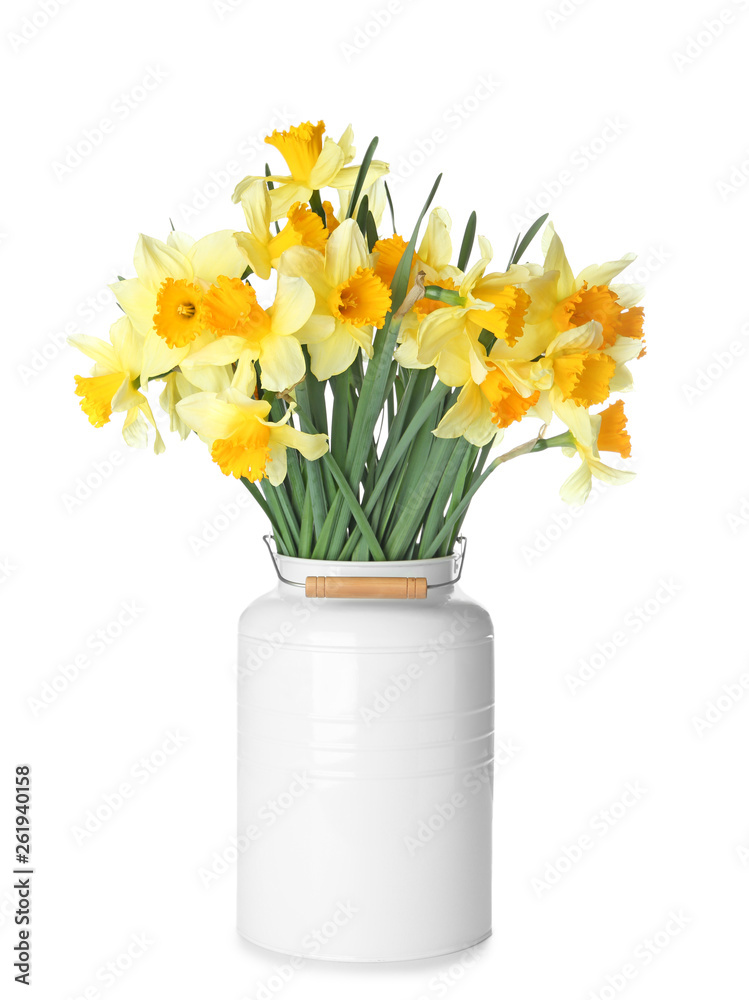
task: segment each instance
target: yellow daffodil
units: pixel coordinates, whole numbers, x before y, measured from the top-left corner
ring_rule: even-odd
[[[582,326],[594,320],[601,325],[602,345],[613,346],[619,337],[637,340],[642,339],[643,311],[636,303],[642,299],[643,286],[610,284],[636,257],[632,254],[626,254],[619,260],[587,267],[575,277],[565,253],[563,244],[550,223],[543,234],[544,268],[533,268],[534,274],[526,288],[531,295],[533,307],[527,321],[530,326],[542,326],[549,341],[557,334]]]
[[[431,211],[424,236],[414,256],[408,283],[408,291],[412,288],[416,275],[423,271],[425,283],[456,291],[463,274],[456,268],[451,266],[452,246],[450,234],[451,220],[446,210],[438,207]],[[418,360],[418,331],[421,319],[444,304],[432,299],[421,298],[401,320],[395,358],[403,367],[422,369],[431,366]],[[397,233],[391,237],[378,240],[374,246],[375,271],[387,285],[391,285],[397,268],[407,247],[406,241]]]
[[[203,294],[219,275],[238,278],[246,268],[246,262],[236,243],[232,230],[224,230],[195,241],[184,233],[171,232],[166,243],[141,234],[136,245],[134,260],[137,277],[117,282],[111,286],[117,300],[144,339],[141,384],[145,386],[149,378],[171,371],[194,349],[198,349],[214,338],[206,328],[203,311]],[[202,388],[216,391],[222,386],[211,381],[212,372],[204,370]]]
[[[501,440],[504,429],[513,423],[523,419],[539,400],[540,392],[536,391],[523,395],[500,367],[490,363],[486,376],[480,384],[468,378],[455,403],[447,412],[434,432],[435,436],[445,438],[465,437],[471,444],[482,447],[494,439]]]
[[[314,291],[302,278],[279,275],[275,301],[269,309],[263,309],[258,303],[255,291],[249,284],[240,280],[221,277],[205,293],[203,306],[206,324],[217,339],[191,355],[181,363],[189,378],[193,369],[208,365],[226,365],[239,362],[232,385],[251,395],[255,388],[255,360],[261,364],[263,387],[278,392],[291,388],[305,377],[306,366],[301,344],[294,336],[308,320],[315,305]]]
[[[347,190],[353,190],[360,168],[350,164],[355,155],[352,127],[348,127],[337,143],[328,136],[323,140],[326,125],[320,120],[316,125],[306,122],[282,132],[275,131],[264,140],[281,153],[290,171],[289,175],[271,175],[268,179],[274,183],[274,189],[270,192],[272,221],[284,216],[295,202],[303,203],[308,202],[314,190],[330,187]],[[388,164],[372,159],[364,181],[363,191],[388,172]],[[237,203],[245,191],[258,177],[248,176],[238,183],[232,199]]]
[[[464,385],[470,377],[479,384],[486,376],[485,352],[478,341],[483,328],[512,347],[524,333],[524,319],[530,300],[529,296],[519,285],[530,277],[527,267],[514,265],[506,272],[485,274],[492,255],[491,246],[483,237],[479,237],[481,259],[463,276],[451,297],[455,304],[442,300],[436,302],[436,308],[429,303],[430,312],[421,321],[418,332],[417,359],[421,365],[435,365],[439,380],[449,385]]]
[[[573,447],[562,449],[568,454],[578,454],[582,460],[581,464],[563,484],[560,493],[562,499],[571,504],[583,504],[589,495],[593,476],[608,485],[622,484],[634,478],[635,472],[610,467],[600,460],[600,451],[618,452],[623,458],[630,455],[630,439],[625,429],[626,425],[622,401],[617,401],[600,414],[593,414],[571,402],[562,403],[560,415],[569,428]]]
[[[612,380],[617,366],[616,360],[608,354],[604,343],[600,323],[591,321],[582,326],[571,329],[557,335],[547,347],[544,356],[532,365],[530,376],[532,382],[538,389],[549,390],[548,401],[550,408],[558,412],[561,404],[570,401],[584,409],[603,402],[610,396]]]
[[[267,279],[282,253],[291,246],[297,245],[308,246],[320,251],[324,250],[328,232],[319,216],[308,207],[298,202],[294,203],[287,213],[287,222],[279,233],[271,235],[271,196],[265,180],[258,179],[251,182],[240,197],[249,231],[234,234],[239,247],[253,271],[262,279]]]
[[[110,343],[87,335],[70,336],[69,342],[94,361],[95,365],[90,377],[75,376],[76,395],[81,397],[81,407],[93,426],[101,427],[108,423],[113,412],[125,412],[123,436],[128,446],[143,447],[147,445],[147,421],[155,430],[154,452],[163,453],[164,444],[156,425],[151,408],[145,396],[139,391],[144,339],[136,330],[128,317],[123,315],[110,329]]]
[[[267,420],[271,407],[268,402],[250,398],[235,388],[231,387],[218,394],[206,392],[190,395],[176,405],[180,418],[211,448],[211,456],[225,474],[239,478],[243,477],[253,482],[267,478],[273,486],[278,486],[285,479],[287,467],[286,448],[296,448],[307,460],[317,460],[328,451],[327,436],[323,434],[307,434],[287,425],[293,411],[288,409],[283,420],[277,423]]]
[[[391,292],[373,270],[371,257],[355,219],[348,219],[340,224],[329,237],[324,253],[302,246],[289,247],[279,262],[279,273],[304,278],[316,295],[313,312],[297,334],[301,342],[308,345],[312,371],[319,380],[325,380],[348,369],[361,348],[371,357],[373,328],[381,326],[391,305]]]

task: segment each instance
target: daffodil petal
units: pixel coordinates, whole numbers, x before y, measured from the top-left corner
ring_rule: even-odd
[[[232,381],[232,369],[230,365],[219,365],[212,364],[201,366],[196,366],[189,369],[189,381],[200,390],[219,393],[231,385]],[[181,362],[183,368],[185,362]]]
[[[270,252],[266,243],[249,233],[237,232],[233,234],[238,247],[252,269],[261,279],[266,280],[270,277],[272,268]]]
[[[208,235],[195,242],[188,255],[193,268],[195,276],[210,284],[215,283],[217,276],[224,275],[231,278],[241,276],[246,268],[246,261],[234,238],[234,230],[225,229]]]
[[[281,255],[277,267],[278,272],[292,277],[302,277],[311,286],[317,297],[321,306],[326,307],[330,288],[324,277],[325,267],[325,258],[321,252],[310,247],[296,245],[289,248]]]
[[[630,481],[635,478],[636,473],[630,470],[616,469],[606,465],[599,460],[589,458],[588,462],[592,474],[598,479],[608,485],[618,485]]]
[[[465,326],[465,310],[461,307],[445,307],[428,314],[422,321],[419,331],[418,340],[419,345],[418,358],[421,363],[433,364],[440,352],[451,340],[464,332]]]
[[[592,481],[592,477],[590,469],[584,460],[579,467],[573,472],[563,484],[560,490],[560,496],[567,503],[573,505],[583,505],[587,499],[591,489]]]
[[[260,361],[262,372],[262,382],[265,387],[273,391],[280,392],[293,386],[304,378],[306,369],[305,361],[300,342],[293,337],[270,334],[263,338],[260,351]]]
[[[471,352],[461,352],[451,349],[452,343],[449,343],[440,353],[436,363],[436,373],[440,381],[447,385],[454,386],[463,386],[472,380],[472,361],[468,359]],[[482,381],[486,374],[484,370],[480,379],[473,379],[476,382]]]
[[[295,333],[304,325],[309,318],[315,306],[315,295],[311,287],[303,278],[280,274],[278,280],[275,300],[270,311],[271,319],[271,327],[273,334],[283,336]]]
[[[132,320],[140,331],[144,334],[153,328],[153,317],[156,311],[156,293],[152,291],[137,278],[115,282],[109,286],[117,301],[125,312]]]
[[[268,460],[266,464],[265,473],[271,485],[275,487],[281,485],[286,477],[287,469],[287,458],[286,449],[283,445],[274,442],[272,436],[268,446]]]
[[[271,221],[271,200],[266,181],[259,178],[251,181],[242,193],[240,202],[243,210],[249,231],[259,239],[263,239],[267,242],[270,238],[269,228]]]
[[[110,327],[110,338],[115,352],[123,369],[128,372],[130,378],[134,379],[141,374],[144,340],[143,336],[138,332],[128,316],[122,316]]]
[[[227,438],[241,424],[242,416],[230,402],[219,399],[215,392],[200,392],[184,398],[178,402],[176,408],[179,416],[204,442],[210,445],[217,439]]]
[[[546,348],[547,355],[567,350],[575,351],[596,349],[603,344],[601,324],[595,321],[591,321],[581,326],[572,328],[557,335]]]
[[[300,452],[306,459],[313,461],[322,457],[328,450],[328,442],[327,435],[306,433],[287,425],[276,425],[270,424],[271,430],[271,444],[285,447],[291,447]]]
[[[570,430],[574,438],[582,447],[590,449],[594,447],[598,429],[594,428],[589,411],[584,406],[579,406],[572,400],[556,400],[552,403],[554,411]]]
[[[119,362],[113,346],[102,339],[82,334],[68,336],[68,343],[75,347],[102,367],[114,372],[118,370]]]
[[[636,255],[632,253],[627,253],[620,260],[608,262],[600,265],[590,265],[580,272],[576,282],[579,287],[585,281],[589,286],[598,285],[609,285],[612,280],[624,270],[636,259]]]
[[[139,408],[134,406],[126,415],[122,430],[122,434],[126,444],[130,447],[141,449],[146,448],[148,443],[147,424]]]
[[[557,271],[559,275],[557,287],[560,300],[572,294],[575,289],[575,280],[561,241],[550,222],[544,231],[542,239],[542,248],[545,254],[544,265],[544,271]]]
[[[630,308],[638,304],[644,296],[645,292],[645,285],[632,283],[632,284],[623,283],[621,284],[610,285],[610,290],[616,294],[619,306],[624,309]]]
[[[169,233],[166,241],[168,246],[176,250],[180,253],[186,256],[196,242],[194,238],[183,232],[174,230]]]
[[[310,174],[309,179],[311,186],[315,189],[328,187],[344,164],[344,150],[328,136],[325,140],[321,153]]]
[[[296,338],[303,344],[315,344],[325,340],[333,333],[336,327],[336,319],[331,315],[326,315],[313,313],[302,327],[296,334]]]
[[[325,340],[309,343],[309,351],[311,359],[311,370],[318,380],[324,381],[348,369],[353,362],[360,348],[356,341],[347,332],[344,324],[336,323],[332,333]]]
[[[157,239],[141,234],[137,242],[134,257],[135,271],[142,282],[153,294],[157,293],[163,281],[169,278],[191,280],[193,276],[193,269],[187,257],[176,249]]]
[[[240,353],[236,369],[231,379],[230,386],[237,389],[247,396],[253,396],[257,385],[257,373],[253,357],[253,352],[245,350]]]
[[[182,368],[188,375],[192,368],[210,365],[227,365],[237,361],[241,353],[247,346],[247,342],[243,337],[235,336],[220,337],[198,350],[193,352],[180,363]]]
[[[145,336],[143,351],[143,357],[141,365],[141,381],[144,386],[149,378],[163,374],[170,371],[179,364],[189,354],[190,345],[178,348],[171,348],[153,329]]]
[[[356,165],[352,165],[341,168],[332,180],[328,182],[329,186],[339,189],[353,189],[359,173],[360,167]],[[389,173],[389,164],[378,160],[372,160],[364,180],[363,191],[364,191],[379,178],[383,177]]]
[[[307,203],[312,194],[312,188],[298,184],[289,177],[289,182],[278,185],[270,192],[271,206],[271,220],[275,221],[286,215],[295,202]]]
[[[438,207],[431,211],[424,236],[418,249],[418,256],[437,271],[441,271],[445,266],[449,265],[452,255],[452,242],[450,237],[451,219],[446,209]]]
[[[362,233],[354,219],[347,219],[336,228],[329,238],[326,249],[325,258],[325,277],[330,286],[334,288],[346,281],[357,268],[367,268],[370,263],[370,257]]]

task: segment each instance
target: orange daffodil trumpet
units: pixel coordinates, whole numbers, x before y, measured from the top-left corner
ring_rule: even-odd
[[[70,342],[95,362],[89,376],[77,376],[75,392],[90,423],[100,428],[121,412],[126,443],[143,447],[152,427],[157,453],[165,447],[149,398],[153,382],[170,429],[184,439],[195,433],[223,474],[240,479],[262,506],[282,552],[316,558],[397,559],[448,555],[474,493],[494,469],[510,458],[555,447],[579,462],[560,490],[567,503],[584,502],[594,477],[610,484],[627,482],[634,474],[622,465],[632,449],[621,395],[633,387],[629,363],[644,355],[642,287],[619,280],[633,255],[574,272],[551,223],[542,231],[542,263],[527,262],[525,255],[545,216],[518,241],[507,265],[498,267],[488,238],[475,235],[475,212],[455,253],[447,209],[426,204],[414,237],[380,229],[395,212],[387,185],[388,164],[373,158],[375,139],[358,165],[350,126],[334,141],[321,121],[301,123],[266,140],[286,167],[240,180],[233,197],[242,209],[226,228],[196,240],[174,229],[165,240],[139,236],[134,255],[134,275],[112,285],[122,315],[111,326],[109,342],[76,335]],[[487,452],[529,419],[537,421],[534,437],[486,464]]]

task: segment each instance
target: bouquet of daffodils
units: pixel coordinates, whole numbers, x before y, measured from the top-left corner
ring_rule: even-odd
[[[444,208],[433,208],[419,237],[440,180],[435,183],[409,240],[398,233],[383,162],[373,158],[376,138],[357,166],[351,127],[335,142],[320,122],[300,125],[265,139],[285,161],[287,173],[245,177],[232,196],[243,209],[246,229],[225,229],[197,240],[173,230],[165,242],[141,235],[133,257],[136,275],[112,286],[123,315],[111,326],[109,342],[86,336],[71,337],[72,343],[96,363],[89,377],[76,377],[76,392],[91,423],[100,428],[116,413],[124,413],[123,436],[129,445],[145,447],[151,425],[157,454],[165,448],[147,396],[154,382],[161,390],[158,401],[181,439],[195,431],[222,472],[240,479],[268,517],[280,552],[313,559],[398,560],[449,555],[474,494],[504,461],[554,446],[580,461],[560,490],[566,502],[584,502],[594,476],[608,484],[627,481],[634,473],[605,463],[600,453],[631,454],[623,403],[609,398],[633,386],[627,362],[644,354],[640,286],[612,283],[634,255],[574,273],[551,223],[543,229],[543,265],[521,262],[545,215],[516,241],[505,270],[489,270],[494,252],[471,215],[454,262],[450,217]],[[531,440],[491,459],[506,427],[531,417],[539,421]],[[553,417],[566,427],[560,434],[545,436]],[[338,191],[337,207],[326,198],[326,188]],[[380,235],[384,215],[393,225]]]

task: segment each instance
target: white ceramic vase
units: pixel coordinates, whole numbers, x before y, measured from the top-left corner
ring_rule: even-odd
[[[277,556],[278,586],[251,604],[241,617],[239,647],[238,930],[255,944],[290,955],[339,961],[378,962],[425,958],[465,949],[491,934],[491,851],[493,747],[493,628],[489,615],[452,583],[459,574],[460,557],[401,562],[323,562]],[[426,600],[306,598],[304,584],[307,576],[427,578]]]

